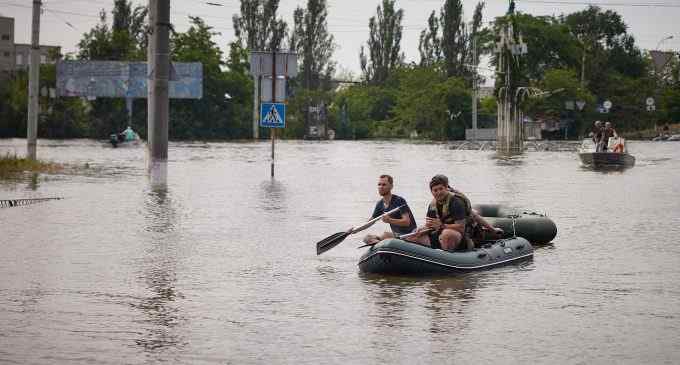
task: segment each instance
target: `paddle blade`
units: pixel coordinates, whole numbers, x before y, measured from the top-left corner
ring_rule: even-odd
[[[351,232],[339,232],[332,235],[316,243],[317,249],[317,256],[329,250],[337,245],[343,241]]]

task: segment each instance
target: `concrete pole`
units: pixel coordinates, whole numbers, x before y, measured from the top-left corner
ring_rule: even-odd
[[[154,56],[151,65],[153,77],[149,81],[153,95],[149,95],[149,102],[150,112],[148,118],[150,142],[150,160],[151,164],[160,163],[166,163],[168,156],[169,93],[169,72],[170,66],[169,43],[170,11],[170,0],[155,0],[155,21],[152,25],[153,32],[152,39]]]
[[[131,126],[132,125],[133,105],[133,98],[127,97],[126,99],[127,119],[127,126]]]
[[[147,42],[147,90],[147,146],[148,160],[151,161],[151,147],[153,143],[154,117],[155,119],[154,106],[154,94],[155,94],[152,81],[151,80],[153,76],[153,63],[155,52],[153,38],[153,34],[149,34]],[[156,20],[156,0],[149,0],[148,5],[148,12],[149,24],[152,32],[154,31],[153,27]]]
[[[477,39],[476,35],[472,38],[473,46],[473,65],[474,63],[473,72],[473,81],[472,109],[472,137],[473,141],[477,141],[477,102],[478,96],[477,73],[477,68],[478,64],[477,57]]]
[[[39,82],[40,56],[39,33],[40,35],[40,24],[41,0],[33,0],[32,21],[32,37],[30,53],[29,86],[28,118],[27,121],[27,158],[35,160],[37,156],[37,124],[39,109]]]
[[[262,77],[259,75],[254,76],[254,89],[253,112],[253,122],[252,126],[253,130],[253,139],[255,140],[259,139],[259,115],[260,97],[261,83]]]

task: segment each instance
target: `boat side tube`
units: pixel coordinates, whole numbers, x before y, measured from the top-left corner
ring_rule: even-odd
[[[368,273],[417,275],[428,274],[441,274],[460,273],[488,269],[530,259],[533,257],[533,247],[526,239],[519,237],[493,241],[471,251],[451,252],[427,247],[397,239],[390,239],[384,240],[368,249],[362,256],[358,264],[361,271]]]

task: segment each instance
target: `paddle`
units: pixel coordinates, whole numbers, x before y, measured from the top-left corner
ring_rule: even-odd
[[[419,234],[432,231],[434,229],[426,229],[426,230],[418,232],[419,231],[415,231],[407,234],[396,236],[395,238],[404,240],[403,239]],[[375,243],[370,243],[362,245],[356,248],[358,249],[366,247],[373,246],[380,242],[373,242]]]
[[[338,232],[323,239],[316,244],[317,250],[317,256],[329,250],[337,245],[343,241],[347,237],[351,234],[357,233],[366,229],[373,225],[374,223],[383,218],[383,217],[396,212],[405,205],[402,205],[368,221],[362,225],[357,227],[354,227],[344,232]]]

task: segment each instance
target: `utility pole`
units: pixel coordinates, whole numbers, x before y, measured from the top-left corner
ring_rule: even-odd
[[[153,37],[153,33],[148,35],[147,44],[147,149],[149,161],[151,161],[151,147],[153,144],[153,136],[152,132],[154,129],[154,123],[153,123],[155,116],[154,109],[154,97],[155,93],[151,79],[153,75],[153,63],[155,52]],[[148,5],[148,16],[150,29],[152,33],[156,19],[156,0],[149,0]]]
[[[147,122],[149,127],[148,135],[149,135],[150,168],[157,164],[167,164],[168,153],[169,81],[170,58],[169,51],[170,0],[150,0],[150,8],[153,12],[151,16],[154,20],[151,25],[153,31],[150,43],[154,57],[149,61],[151,76],[149,83],[149,96],[148,105],[149,113]]]
[[[41,0],[33,0],[32,19],[32,37],[30,53],[29,86],[28,121],[27,119],[27,158],[35,160],[37,156],[37,123],[39,108],[39,79],[40,57],[40,47],[39,43],[40,25]]]
[[[477,38],[476,34],[472,37],[473,49],[473,72],[472,87],[473,91],[472,100],[472,140],[476,142],[477,138],[477,113],[478,115],[477,106],[478,93],[477,72],[478,61],[477,56]]]
[[[262,78],[259,74],[254,77],[254,84],[255,88],[254,92],[253,109],[253,122],[252,126],[253,130],[253,139],[255,140],[259,139],[259,109],[261,98],[260,94],[261,90],[261,84]]]

